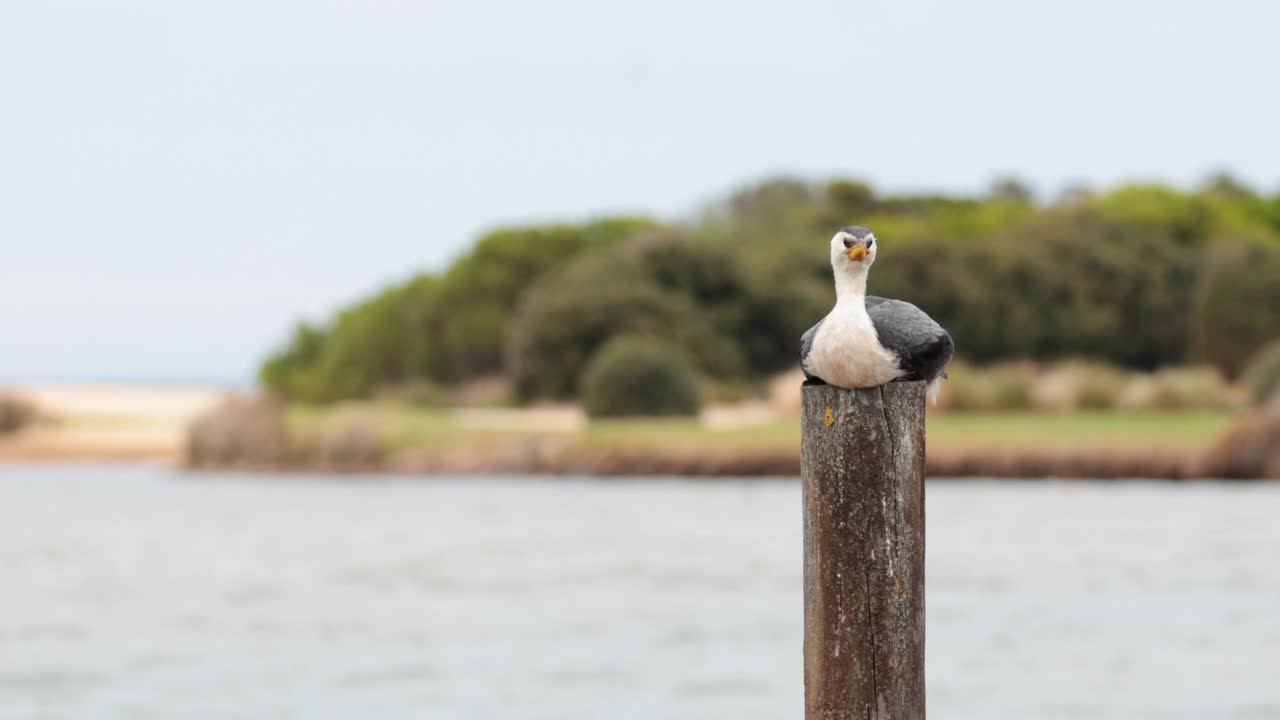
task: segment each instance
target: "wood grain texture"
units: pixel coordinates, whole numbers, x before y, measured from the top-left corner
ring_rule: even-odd
[[[808,386],[803,389],[802,464],[804,538],[804,668],[806,720],[922,720],[925,716],[924,650],[924,526],[925,382],[899,382],[852,391],[831,386]]]

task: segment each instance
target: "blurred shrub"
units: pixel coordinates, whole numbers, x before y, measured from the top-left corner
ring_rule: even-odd
[[[289,450],[289,441],[282,412],[278,403],[261,398],[238,398],[232,397],[195,419],[188,428],[185,447],[185,463],[191,467],[224,466],[244,466],[253,467],[274,466],[286,460]]]
[[[1019,178],[1011,176],[998,177],[991,183],[988,194],[990,200],[1002,202],[1022,204],[1030,204],[1035,200],[1034,193],[1027,182]]]
[[[1034,364],[1026,363],[1004,363],[988,368],[985,372],[991,387],[994,409],[1000,411],[1018,411],[1031,409],[1033,390],[1036,380]]]
[[[862,181],[838,178],[822,183],[775,177],[739,190],[688,225],[658,226],[644,219],[618,218],[580,224],[503,228],[484,235],[441,276],[422,275],[354,304],[320,327],[303,326],[261,369],[263,385],[282,397],[321,402],[368,396],[379,387],[421,380],[447,385],[502,374],[513,377],[516,399],[571,396],[587,358],[611,337],[635,332],[663,337],[681,347],[700,370],[722,382],[758,381],[794,366],[796,337],[828,310],[834,298],[826,242],[837,228],[852,223],[874,227],[882,243],[881,261],[870,277],[871,292],[911,300],[948,328],[967,361],[987,365],[1016,358],[1044,362],[1072,356],[1141,371],[1193,361],[1208,363],[1234,379],[1261,344],[1280,335],[1280,196],[1265,197],[1229,178],[1216,178],[1195,193],[1157,185],[1129,185],[1038,207],[1017,182],[999,182],[989,197],[881,194]],[[1022,405],[1019,387],[977,383],[969,397],[957,387],[957,401],[990,407]],[[1089,387],[1050,402],[1101,408],[1116,379],[1086,374],[1069,380]]]
[[[949,379],[943,381],[939,399],[939,409],[963,412],[1020,411],[1031,408],[1036,379],[1034,366],[1028,363],[1005,363],[981,369],[961,362],[953,362],[948,368]]]
[[[1103,410],[1115,408],[1128,381],[1129,373],[1101,364],[1080,364],[1077,369],[1075,377],[1077,383],[1074,394],[1076,408],[1087,410]]]
[[[433,408],[440,407],[446,404],[446,391],[437,384],[424,380],[409,380],[398,384],[380,386],[374,394],[374,398],[379,401],[403,404],[423,408]]]
[[[632,234],[655,225],[646,218],[619,217],[603,219],[580,225],[566,224],[502,228],[489,232],[478,239],[469,253],[455,261],[441,279],[438,302],[443,315],[442,333],[436,337],[447,370],[447,379],[459,379],[490,374],[503,370],[503,349],[507,323],[523,292],[546,273],[560,267],[584,251],[609,247]]]
[[[456,384],[449,389],[446,402],[449,406],[464,407],[486,407],[507,406],[513,403],[514,397],[513,385],[507,377],[500,375],[492,375],[473,378]]]
[[[607,343],[593,356],[582,378],[581,398],[589,417],[696,415],[700,405],[696,374],[680,349],[672,344],[651,338],[637,337],[621,337]]]
[[[1263,344],[1280,336],[1280,243],[1224,241],[1215,245],[1205,259],[1206,265],[1197,287],[1192,323],[1196,357],[1215,366],[1230,377],[1238,375],[1248,360]]]
[[[1039,332],[1036,303],[1025,299],[1017,303],[1005,302],[1003,292],[1025,292],[1009,286],[1014,275],[1011,259],[990,243],[958,243],[945,236],[927,231],[881,241],[880,258],[869,279],[869,290],[874,294],[910,300],[949,330],[965,358],[972,362],[990,362],[996,359],[1032,355]],[[828,284],[831,269],[826,269]]]
[[[1095,410],[1111,409],[1117,405],[1128,382],[1128,373],[1115,367],[1106,364],[1076,360],[1057,364],[1044,371],[1037,380],[1035,389],[1034,406],[1038,409],[1053,411]]]
[[[1128,184],[1104,194],[1095,195],[1091,204],[1105,215],[1131,227],[1170,238],[1180,246],[1193,247],[1203,244],[1209,237],[1215,223],[1212,206],[1201,196],[1184,193],[1170,187],[1152,184]]]
[[[1249,362],[1243,376],[1244,383],[1248,393],[1250,401],[1257,405],[1262,405],[1280,392],[1280,340],[1274,340],[1255,353]]]
[[[1029,363],[1003,363],[981,368],[954,361],[948,369],[950,379],[943,382],[939,409],[964,412],[1015,411],[1030,409],[1049,411],[1101,410],[1116,408],[1131,410],[1170,411],[1190,410],[1217,411],[1236,408],[1237,399],[1230,386],[1215,369],[1208,367],[1166,368],[1153,373],[1135,374],[1104,364],[1075,360],[1039,367]]]
[[[537,397],[567,398],[574,395],[587,363],[599,348],[615,336],[631,334],[668,338],[695,358],[700,368],[716,376],[741,375],[742,361],[736,346],[727,338],[715,332],[702,316],[698,315],[685,299],[646,285],[585,283],[549,286],[531,294],[513,321],[508,346],[516,393],[521,400]]]
[[[992,292],[1002,294],[998,306],[1014,305],[1030,312],[1031,317],[1005,310],[1017,324],[1002,331],[1023,336],[1033,357],[1045,359],[1072,356],[1088,357],[1136,368],[1153,368],[1185,357],[1188,348],[1187,321],[1197,260],[1173,236],[1118,220],[1093,207],[1085,206],[1041,211],[996,240],[1008,257],[1003,274],[993,285]],[[1000,333],[996,333],[991,353],[1002,356]]]
[[[1206,476],[1241,479],[1280,479],[1280,398],[1273,398],[1268,404],[1238,419],[1207,454],[1202,471]]]
[[[883,244],[883,261],[870,276],[871,289],[878,294],[909,298],[949,329],[966,358],[979,363],[1018,357],[1050,359],[1066,356],[1092,357],[1132,367],[1149,368],[1184,357],[1188,346],[1187,325],[1196,260],[1169,235],[1114,219],[1089,203],[1033,211],[1005,203],[1013,213],[975,239],[961,241],[928,227]]]
[[[704,377],[700,377],[699,388],[699,396],[705,404],[734,404],[741,403],[754,399],[762,399],[767,397],[768,391],[767,387],[761,384],[742,380],[731,380],[719,381]]]
[[[36,420],[37,412],[33,403],[18,395],[7,393],[0,393],[0,435],[16,432]]]
[[[1235,398],[1228,384],[1216,369],[1208,367],[1190,367],[1186,368],[1165,368],[1149,375],[1134,376],[1120,395],[1119,407],[1132,410],[1181,411],[1189,410],[1212,411],[1231,409],[1236,405]]]
[[[734,384],[796,365],[799,335],[823,312],[812,296],[742,264],[732,246],[717,246],[695,238],[686,231],[666,229],[640,234],[610,252],[584,257],[546,278],[528,292],[512,320],[508,342],[508,362],[519,398],[572,396],[587,360],[604,342],[621,335],[643,335],[662,338],[681,348],[699,370],[719,383]]]
[[[797,339],[826,309],[811,302],[809,296],[776,279],[773,273],[755,273],[741,259],[739,250],[733,246],[710,243],[685,230],[667,228],[638,235],[619,248],[620,262],[612,267],[626,267],[624,274],[686,299],[697,314],[702,315],[717,333],[732,339],[747,373],[760,376],[784,369],[797,361]],[[606,273],[595,281],[611,282]]]
[[[435,285],[424,278],[408,284],[388,290],[367,301],[340,313],[328,334],[317,365],[328,391],[324,396],[304,399],[330,400],[366,398],[380,385],[403,383],[416,377],[430,377],[426,368],[416,367],[420,355],[429,352],[421,345],[429,338],[417,329],[417,320],[432,313],[437,296]]]
[[[942,410],[965,412],[989,411],[994,408],[993,394],[982,372],[968,363],[956,359],[947,368],[949,378],[943,381],[939,395],[938,407]]]
[[[768,390],[769,404],[775,414],[782,417],[800,417],[802,408],[802,385],[805,379],[802,370],[796,369],[782,373],[771,378],[768,384]]]
[[[321,374],[318,365],[325,343],[326,331],[306,323],[299,323],[287,344],[264,362],[259,372],[259,379],[265,388],[282,397],[307,401],[321,401],[331,393],[326,380]]]
[[[265,361],[259,378],[267,389],[287,399],[316,403],[367,397],[379,386],[447,376],[446,360],[433,342],[442,335],[438,282],[427,276],[419,276],[402,285],[391,287],[371,298],[341,311],[329,328],[323,330],[303,323],[298,326],[289,344]]]
[[[817,191],[809,182],[791,177],[774,177],[735,190],[723,204],[722,211],[732,226],[750,226],[775,231],[790,225],[797,219],[795,215],[811,207],[817,197]]]
[[[259,374],[264,387],[286,398],[313,403],[369,397],[378,387],[422,380],[445,383],[501,371],[503,341],[514,306],[525,289],[548,271],[589,249],[607,247],[635,231],[652,226],[651,220],[615,217],[585,224],[499,229],[482,236],[468,254],[458,260],[442,278],[421,274],[340,311],[328,328],[300,324],[289,343],[265,362]]]
[[[386,454],[378,423],[372,418],[358,410],[344,409],[332,417],[326,418],[319,426],[310,428],[296,440],[294,454],[310,466],[342,469],[379,467]]]

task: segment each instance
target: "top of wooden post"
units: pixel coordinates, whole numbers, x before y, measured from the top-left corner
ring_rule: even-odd
[[[854,391],[822,384],[803,388],[802,443],[802,476],[805,560],[805,703],[807,720],[922,720],[924,716],[924,518],[925,382],[898,382]]]

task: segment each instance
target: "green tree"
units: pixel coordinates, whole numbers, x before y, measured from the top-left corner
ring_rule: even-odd
[[[694,415],[698,412],[700,400],[696,374],[683,351],[670,343],[648,337],[619,337],[608,342],[595,353],[586,368],[581,383],[581,396],[588,415],[592,417]]]
[[[1016,245],[1017,264],[1026,263],[1019,289],[1023,295],[1008,297],[1009,302],[1030,302],[1035,308],[1039,331],[1032,355],[1052,359],[1074,355],[1104,359],[1123,365],[1148,369],[1185,359],[1189,348],[1188,325],[1197,254],[1160,228],[1118,221],[1088,207],[1047,210],[1009,232],[1003,241]]]
[[[265,388],[275,393],[286,397],[311,401],[322,400],[327,392],[324,379],[320,375],[317,367],[327,335],[326,331],[306,323],[300,323],[295,327],[292,337],[282,349],[268,357],[260,371],[260,380]]]
[[[991,201],[1020,204],[1030,204],[1034,202],[1035,196],[1029,184],[1022,179],[1012,176],[1003,176],[992,182],[988,195]]]
[[[529,292],[512,321],[508,343],[508,360],[518,397],[572,397],[589,357],[606,342],[620,335],[641,335],[667,339],[686,351],[702,371],[717,377],[740,377],[745,367],[740,351],[732,340],[720,334],[687,298],[645,282],[607,275],[576,282],[554,277]]]
[[[1280,338],[1280,243],[1232,239],[1216,243],[1202,260],[1206,264],[1196,288],[1192,323],[1196,358],[1215,365],[1229,377],[1235,377],[1244,367],[1250,356],[1269,341]]]
[[[951,331],[962,357],[974,361],[1081,356],[1143,369],[1197,358],[1233,373],[1260,342],[1275,336],[1280,244],[1280,194],[1266,197],[1228,177],[1218,177],[1193,193],[1159,185],[1131,185],[1085,194],[1043,208],[1016,182],[1001,184],[987,197],[879,193],[861,181],[838,178],[822,183],[779,177],[744,187],[690,224],[658,226],[647,220],[630,218],[498,229],[483,236],[440,277],[418,276],[353,304],[321,327],[300,326],[288,343],[263,364],[263,386],[287,396],[319,401],[366,395],[384,384],[425,380],[439,385],[497,372],[513,376],[523,396],[570,397],[590,355],[611,338],[637,333],[666,340],[687,354],[699,371],[718,379],[753,380],[794,365],[797,337],[828,310],[833,299],[828,240],[839,227],[853,223],[873,227],[881,243],[880,261],[872,275],[870,291],[917,303]]]
[[[564,264],[584,250],[607,247],[637,231],[652,226],[652,221],[640,218],[610,218],[583,225],[560,225],[504,228],[492,231],[481,237],[470,252],[455,262],[442,279],[440,303],[449,309],[449,321],[442,329],[441,339],[450,377],[455,379],[498,372],[503,369],[503,343],[508,320],[524,290],[545,273]]]
[[[366,396],[379,386],[414,379],[435,380],[444,373],[444,361],[435,342],[441,318],[437,299],[438,283],[433,277],[423,275],[384,290],[376,296],[341,311],[331,326],[324,331],[304,323],[298,326],[289,344],[265,362],[261,372],[262,383],[267,389],[293,399],[309,402],[322,402]]]

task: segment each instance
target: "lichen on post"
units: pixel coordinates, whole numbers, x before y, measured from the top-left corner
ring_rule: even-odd
[[[923,719],[925,715],[924,654],[924,526],[925,382],[896,382],[873,388],[849,390],[827,385],[807,386],[803,389],[802,464],[804,539],[804,654],[805,716],[807,720]]]

